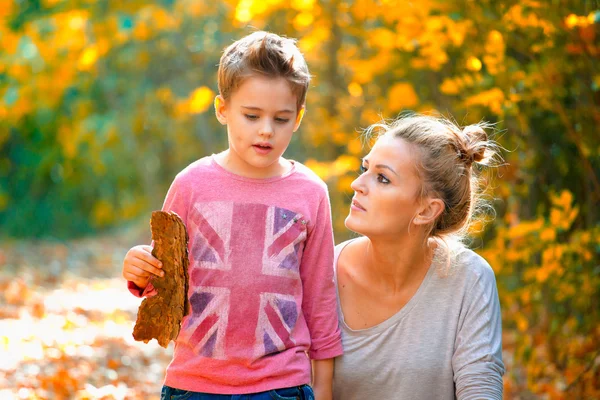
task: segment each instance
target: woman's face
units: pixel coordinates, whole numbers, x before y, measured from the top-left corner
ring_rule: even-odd
[[[413,217],[418,213],[420,204],[421,183],[417,173],[415,148],[403,140],[389,135],[383,135],[376,142],[369,154],[364,157],[361,170],[362,174],[352,182],[351,187],[355,192],[349,214],[345,221],[346,228],[366,236],[377,236],[402,235],[407,233]]]

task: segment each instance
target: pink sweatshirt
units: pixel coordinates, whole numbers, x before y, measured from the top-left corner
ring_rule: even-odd
[[[283,176],[265,179],[249,179],[226,171],[210,156],[196,161],[177,175],[166,197],[163,210],[176,212],[185,223],[189,234],[190,281],[189,296],[192,312],[182,320],[182,328],[176,341],[173,358],[167,369],[165,384],[179,389],[220,394],[244,394],[311,383],[310,359],[327,359],[343,354],[336,310],[336,298],[333,280],[333,238],[327,186],[312,171],[295,161],[291,171]],[[129,281],[129,288],[136,296],[151,295],[156,292],[151,284],[143,291]]]

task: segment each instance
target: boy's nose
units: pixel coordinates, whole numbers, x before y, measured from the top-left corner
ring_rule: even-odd
[[[274,133],[274,131],[271,123],[267,122],[263,124],[262,124],[261,128],[259,132],[261,136],[267,136],[269,137],[273,135]]]

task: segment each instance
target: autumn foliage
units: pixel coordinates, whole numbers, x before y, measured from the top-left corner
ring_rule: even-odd
[[[314,77],[304,121],[287,154],[305,163],[326,180],[330,188],[337,242],[349,236],[343,225],[360,158],[367,150],[359,136],[360,129],[406,110],[452,115],[462,125],[485,120],[496,124],[495,140],[503,147],[504,166],[484,173],[487,200],[495,211],[473,227],[473,247],[488,259],[496,273],[503,313],[506,398],[600,398],[600,140],[600,5],[597,1],[485,0],[476,1],[410,0],[236,0],[214,1],[178,0],[109,2],[98,0],[75,2],[56,0],[21,1],[6,0],[0,7],[0,225],[3,236],[65,238],[98,232],[149,216],[149,210],[159,208],[167,187],[177,171],[200,156],[223,150],[227,140],[211,109],[216,89],[216,67],[222,48],[253,29],[266,29],[297,38]]]

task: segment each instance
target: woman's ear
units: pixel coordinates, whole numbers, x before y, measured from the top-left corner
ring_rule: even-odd
[[[293,132],[296,132],[300,125],[305,112],[305,106],[302,106],[299,110],[297,115],[296,120],[294,127]]]
[[[445,206],[444,202],[440,199],[436,198],[428,198],[424,203],[420,210],[414,218],[412,222],[416,225],[426,225],[433,224],[438,217],[444,210]]]
[[[215,98],[214,102],[215,112],[217,119],[222,125],[226,125],[227,123],[227,117],[226,102],[221,95],[217,95]]]

